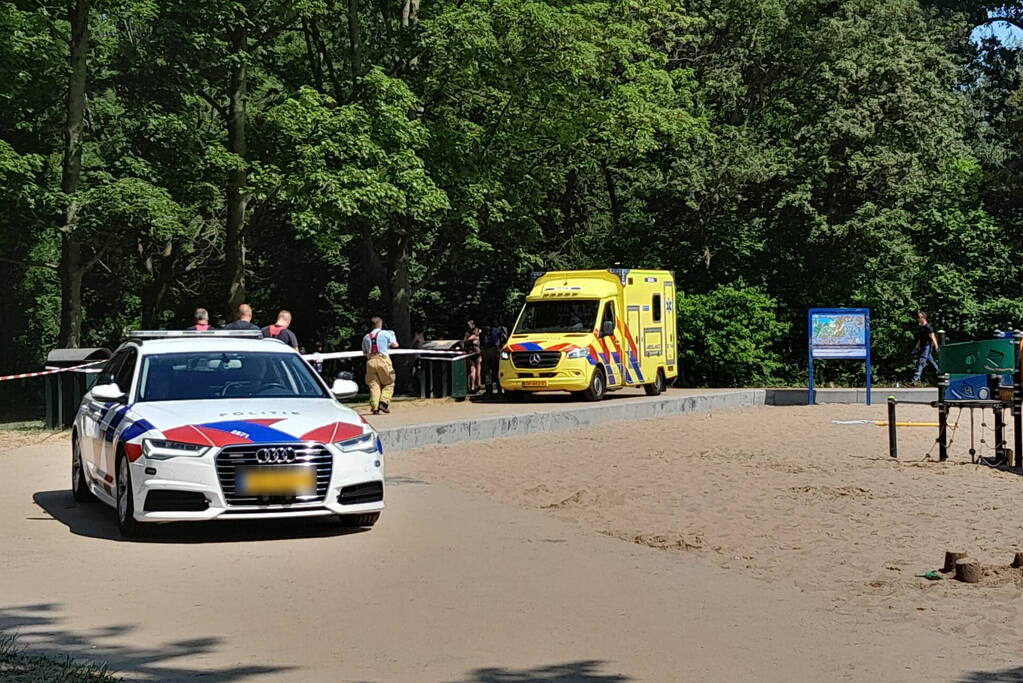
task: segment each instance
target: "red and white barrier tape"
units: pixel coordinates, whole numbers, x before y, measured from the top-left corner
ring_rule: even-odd
[[[388,355],[418,355],[441,356],[439,359],[454,361],[461,360],[476,355],[475,353],[466,353],[462,351],[434,350],[422,349],[391,349]],[[302,357],[311,362],[320,362],[324,360],[347,358],[359,358],[365,356],[364,351],[356,351],[304,354]]]
[[[39,376],[71,371],[80,371],[84,368],[106,363],[106,359],[75,366],[63,368],[48,368],[43,371],[17,374],[5,376],[0,376],[0,381],[12,380]],[[100,370],[94,370],[89,372],[97,372]]]

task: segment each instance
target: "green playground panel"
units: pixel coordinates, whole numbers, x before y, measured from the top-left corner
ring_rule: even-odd
[[[953,375],[1006,374],[1014,372],[1016,342],[1011,339],[990,339],[976,341],[947,344],[942,347],[938,360],[941,371]]]

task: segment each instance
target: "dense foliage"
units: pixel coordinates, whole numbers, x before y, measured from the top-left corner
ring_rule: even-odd
[[[465,319],[510,322],[535,269],[623,266],[673,268],[679,282],[686,377],[698,382],[796,381],[804,373],[805,308],[865,305],[873,310],[877,372],[892,377],[906,367],[914,308],[925,307],[952,338],[968,338],[998,326],[1023,327],[1023,93],[1019,46],[992,38],[971,39],[972,30],[998,16],[1023,25],[1021,5],[947,0],[477,0],[160,0],[0,0],[0,371],[35,367],[55,345],[108,345],[133,326],[186,326],[196,305],[224,318],[236,302],[250,301],[264,325],[279,306],[292,310],[301,342],[349,347],[370,313],[382,312],[405,342],[420,329],[430,338],[460,331]]]

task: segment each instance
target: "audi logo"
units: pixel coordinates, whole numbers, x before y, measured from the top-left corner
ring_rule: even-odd
[[[262,464],[289,463],[295,462],[296,456],[294,449],[290,447],[279,447],[277,448],[264,448],[257,450],[255,455],[257,462]]]
[[[530,365],[535,366],[539,365],[541,362],[541,357],[539,353],[534,353],[529,356],[529,361]]]

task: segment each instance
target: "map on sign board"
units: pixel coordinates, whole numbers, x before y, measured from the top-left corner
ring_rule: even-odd
[[[848,311],[811,312],[810,346],[814,357],[821,358],[863,358],[866,354],[869,325],[867,312]]]

